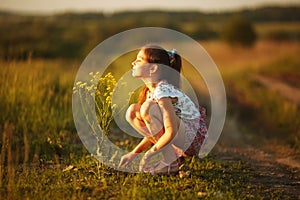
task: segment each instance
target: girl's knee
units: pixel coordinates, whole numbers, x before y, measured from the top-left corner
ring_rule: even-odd
[[[128,108],[126,112],[125,119],[126,117],[126,121],[130,122],[135,118],[137,117],[137,111],[138,113],[140,109],[140,105],[138,104],[131,104]]]
[[[161,111],[157,103],[153,101],[145,101],[141,107],[140,110],[141,117],[145,120],[149,122],[153,116],[154,117],[158,119],[162,117]]]

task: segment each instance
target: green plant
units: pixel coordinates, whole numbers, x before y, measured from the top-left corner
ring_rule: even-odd
[[[97,147],[96,154],[101,156],[101,150],[103,147],[104,136],[107,136],[109,133],[111,124],[113,120],[114,110],[115,105],[112,105],[112,99],[113,91],[117,83],[115,78],[110,72],[100,78],[100,72],[91,72],[89,74],[91,79],[88,81],[78,81],[73,88],[73,95],[79,95],[79,98],[81,109],[87,123],[88,124],[93,136],[97,139]],[[94,122],[93,118],[93,114],[95,114],[97,119],[97,123]]]

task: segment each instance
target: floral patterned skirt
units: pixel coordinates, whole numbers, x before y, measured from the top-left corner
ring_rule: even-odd
[[[206,119],[206,112],[204,108],[200,107],[199,109],[200,113],[200,118],[190,120],[186,120],[182,119],[185,125],[186,133],[186,137],[184,147],[184,152],[183,156],[198,156],[199,152],[205,141],[208,135],[207,127],[205,117]]]

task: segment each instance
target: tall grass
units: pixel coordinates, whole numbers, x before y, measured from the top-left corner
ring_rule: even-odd
[[[39,163],[41,158],[48,160],[53,159],[59,163],[59,155],[63,153],[65,148],[69,148],[64,143],[65,139],[76,138],[72,121],[71,106],[72,88],[74,73],[70,66],[64,66],[69,63],[58,62],[36,61],[30,61],[28,62],[1,62],[0,73],[0,96],[1,100],[0,107],[1,112],[0,119],[0,128],[2,135],[7,131],[7,127],[13,127],[13,138],[10,144],[15,154],[16,163],[27,165],[29,163]],[[5,141],[1,141],[2,148],[4,148]]]

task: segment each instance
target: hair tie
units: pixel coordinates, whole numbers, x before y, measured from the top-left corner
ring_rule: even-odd
[[[169,54],[170,64],[173,64],[175,60],[175,54],[177,54],[177,53],[176,49],[171,49],[173,50],[167,50],[168,56]]]

